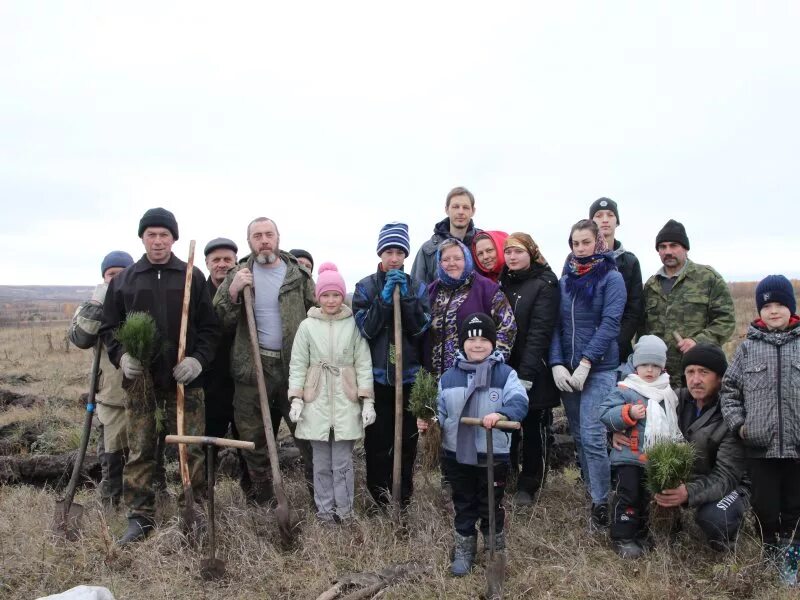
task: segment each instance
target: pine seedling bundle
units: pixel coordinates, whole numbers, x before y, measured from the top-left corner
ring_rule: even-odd
[[[411,392],[408,409],[415,417],[426,420],[430,423],[428,430],[421,435],[421,442],[420,463],[424,471],[433,471],[439,464],[439,458],[441,446],[441,429],[438,419],[438,384],[435,377],[425,369],[421,369],[417,372]]]
[[[147,312],[132,312],[127,315],[126,321],[115,331],[115,337],[123,347],[125,352],[140,362],[144,368],[144,375],[134,380],[128,389],[128,393],[132,401],[141,405],[150,403],[155,404],[155,398],[152,380],[149,368],[158,353],[158,333],[154,318]],[[163,414],[159,415],[156,409],[157,422],[161,422],[159,428],[163,425]]]
[[[695,455],[693,446],[684,442],[660,441],[647,450],[646,474],[647,488],[652,494],[659,493],[666,489],[674,489],[691,478]]]

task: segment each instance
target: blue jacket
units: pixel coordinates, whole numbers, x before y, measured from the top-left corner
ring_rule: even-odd
[[[591,301],[574,297],[567,291],[566,284],[567,276],[562,276],[559,283],[561,292],[560,309],[550,348],[550,366],[562,365],[571,370],[575,369],[584,356],[592,363],[592,371],[604,371],[616,369],[620,365],[618,343],[621,319],[627,300],[626,289],[622,275],[617,271],[610,271],[598,282]]]
[[[381,297],[381,291],[385,285],[386,273],[379,268],[377,272],[359,281],[356,285],[352,301],[352,308],[355,315],[355,320],[361,334],[367,341],[370,347],[375,383],[386,386],[395,386],[393,305],[384,303]],[[430,326],[431,317],[427,290],[427,285],[413,280],[406,274],[409,289],[415,293],[401,298],[401,314],[403,337],[403,384],[412,384],[421,365],[424,334]]]
[[[612,448],[609,457],[612,465],[632,465],[644,467],[645,463],[643,456],[645,418],[637,420],[628,415],[632,405],[643,404],[646,408],[648,399],[631,389],[621,386],[617,386],[600,405],[599,414],[600,419],[610,432],[623,432],[631,438],[631,447],[623,446],[621,450]]]
[[[528,413],[528,399],[526,391],[520,382],[515,371],[505,363],[502,355],[498,350],[485,359],[496,362],[492,369],[490,384],[489,388],[476,390],[472,400],[480,417],[495,412],[501,413],[511,421],[521,421]],[[466,391],[474,374],[454,366],[444,373],[440,379],[438,400],[439,420],[442,427],[442,443],[445,452],[455,457],[459,424],[466,401]],[[494,460],[508,462],[510,453],[511,433],[498,429],[493,432]],[[486,434],[482,427],[470,427],[469,431],[473,433],[478,454],[479,464],[485,464],[486,446]],[[459,352],[456,358],[456,364],[465,357]]]

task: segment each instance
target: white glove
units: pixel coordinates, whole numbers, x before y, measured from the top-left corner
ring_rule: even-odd
[[[293,398],[291,403],[291,407],[289,413],[289,417],[292,422],[296,423],[300,420],[302,411],[304,407],[304,403],[302,399],[298,398]]]
[[[124,353],[120,360],[120,366],[123,371],[124,378],[133,379],[137,378],[143,375],[144,371],[143,367],[140,361],[131,356],[127,353]]]
[[[362,414],[362,418],[363,426],[366,427],[371,425],[375,422],[376,418],[376,412],[374,406],[374,400],[368,399],[363,400]]]
[[[555,383],[558,389],[564,392],[572,392],[574,391],[570,384],[571,376],[567,368],[562,365],[558,365],[551,368]]]
[[[586,380],[591,369],[591,364],[582,360],[574,371],[570,380],[570,384],[575,391],[582,391]]]
[[[192,357],[185,357],[181,362],[174,367],[173,371],[173,375],[176,381],[181,384],[188,384],[198,377],[202,371],[202,367],[199,361]]]

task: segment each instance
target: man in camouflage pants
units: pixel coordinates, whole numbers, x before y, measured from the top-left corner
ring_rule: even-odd
[[[178,226],[173,214],[161,207],[147,210],[140,221],[138,233],[146,250],[142,258],[111,281],[105,300],[102,326],[100,332],[111,362],[122,370],[128,423],[129,457],[124,470],[124,498],[128,511],[128,529],[118,543],[124,545],[144,538],[153,530],[155,515],[155,478],[160,449],[159,438],[176,429],[176,383],[185,385],[185,409],[184,430],[187,435],[203,435],[205,427],[204,402],[201,373],[212,362],[219,335],[218,324],[201,270],[195,267],[192,274],[186,341],[186,357],[178,364],[177,355],[187,264],[176,257],[170,249],[178,237]],[[158,352],[150,365],[143,365],[126,351],[116,339],[115,332],[132,311],[148,312],[156,322]],[[200,445],[189,445],[189,471],[196,498],[204,494],[204,454]],[[133,392],[133,387],[142,380],[145,370],[152,376],[152,388],[143,396]]]
[[[122,373],[111,364],[106,349],[102,347],[99,365],[96,394],[96,410],[99,436],[97,452],[101,467],[102,477],[99,487],[101,501],[106,505],[117,505],[122,497],[122,478],[125,455],[128,449],[127,434],[127,419],[125,413],[125,393],[122,387]],[[115,276],[134,263],[133,258],[128,253],[121,251],[113,251],[106,255],[101,264],[102,283],[97,286],[91,298],[80,305],[74,314],[68,334],[70,341],[80,349],[88,349],[95,346],[102,321],[104,299],[110,282]]]
[[[734,305],[726,282],[712,267],[695,263],[688,259],[689,241],[684,226],[676,221],[670,219],[656,236],[656,245],[663,267],[647,281],[644,287],[644,320],[639,335],[649,334],[658,336],[667,343],[668,349],[666,368],[672,388],[681,388],[681,357],[698,343],[709,343],[721,346],[731,337],[735,328]]]
[[[229,271],[214,297],[214,305],[225,329],[236,330],[231,355],[231,371],[235,383],[234,404],[234,420],[242,440],[255,442],[256,450],[244,452],[252,483],[250,499],[259,504],[267,503],[273,496],[269,463],[249,331],[242,296],[248,285],[254,289],[254,310],[263,371],[265,377],[274,436],[282,417],[293,434],[296,426],[289,418],[288,379],[292,345],[295,334],[310,307],[316,304],[314,283],[307,269],[301,268],[293,254],[279,250],[280,239],[277,225],[271,220],[260,216],[248,225],[247,236],[251,252],[245,260]],[[313,474],[311,449],[308,441],[294,439],[303,459],[305,477],[313,500]]]

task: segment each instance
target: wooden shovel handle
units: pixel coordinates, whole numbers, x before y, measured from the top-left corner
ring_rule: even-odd
[[[393,464],[392,500],[398,515],[401,508],[402,453],[403,401],[403,351],[400,286],[395,285],[393,292],[393,320],[395,355],[395,400],[394,423]]]
[[[514,421],[498,421],[494,427],[495,429],[510,430],[519,430],[521,426],[520,422]],[[479,418],[467,417],[463,417],[459,420],[462,424],[474,426],[483,427],[483,420]]]
[[[228,447],[249,450],[255,450],[255,445],[253,442],[206,436],[170,435],[166,435],[165,442],[169,444],[196,444],[213,445],[219,447]]]
[[[190,240],[189,255],[187,263],[178,346],[177,364],[185,358],[186,350],[186,338],[188,326],[188,317],[191,294],[194,255],[195,251],[195,240]],[[178,435],[183,436],[185,432],[185,420],[184,409],[185,401],[183,384],[178,383],[176,393],[176,426]],[[188,452],[185,444],[179,444],[179,463],[182,482],[184,488],[190,487],[191,483],[188,465]]]

